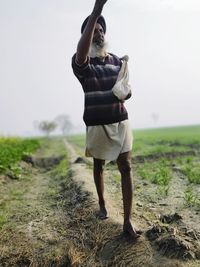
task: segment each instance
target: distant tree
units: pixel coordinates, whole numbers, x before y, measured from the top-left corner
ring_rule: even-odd
[[[57,124],[61,131],[63,135],[68,135],[72,129],[73,127],[73,125],[71,121],[69,116],[65,114],[64,114],[57,116],[55,119],[56,124]]]
[[[57,125],[54,121],[42,121],[38,123],[38,129],[44,133],[45,135],[49,137],[50,133],[54,131],[56,129]]]

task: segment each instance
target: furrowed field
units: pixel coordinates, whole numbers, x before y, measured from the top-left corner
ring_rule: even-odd
[[[138,130],[133,132],[134,139],[132,155],[133,159],[133,170],[140,178],[161,186],[168,186],[173,176],[173,172],[180,172],[184,180],[188,181],[188,185],[196,185],[200,184],[200,167],[199,163],[200,143],[200,126],[194,126],[192,127],[187,127],[167,128],[147,130]],[[85,135],[81,135],[77,136],[72,136],[69,140],[76,145],[79,152],[84,149],[85,143]]]
[[[163,201],[168,198],[171,192],[174,200],[174,209],[178,209],[182,207],[176,206],[177,199],[182,199],[181,205],[192,207],[195,209],[200,209],[200,130],[200,126],[193,126],[191,127],[184,127],[166,128],[146,130],[136,130],[133,132],[134,138],[132,157],[133,170],[134,178],[138,184],[138,192],[137,197],[141,198],[143,196],[145,198],[157,201],[159,200]],[[84,149],[85,141],[84,135],[74,136],[70,139],[77,147],[77,149]],[[118,182],[120,181],[120,177],[117,173],[111,178]],[[110,166],[108,168],[113,168],[115,171],[116,167]],[[178,191],[176,195],[174,191]]]
[[[22,169],[20,165],[18,165],[18,162],[25,156],[36,150],[40,145],[38,140],[34,139],[26,139],[26,140],[19,138],[0,138],[0,172],[1,178],[0,182],[3,183],[5,178],[7,177],[11,179],[11,180],[20,179],[22,173]],[[1,210],[0,213],[0,230],[6,222],[7,220],[7,213],[3,208],[4,204],[3,197],[3,193],[0,189],[1,194],[0,203]]]
[[[186,257],[187,252],[181,252],[181,248],[177,245],[180,241],[174,241],[172,237],[166,235],[171,226],[171,231],[183,241],[186,236],[194,235],[197,242],[199,245],[200,231],[200,126],[194,126],[190,127],[181,127],[143,130],[136,130],[133,132],[134,140],[132,155],[132,163],[133,177],[135,188],[133,213],[135,217],[143,218],[153,228],[145,233],[152,245],[156,247],[163,255],[171,257],[178,257],[182,254],[183,258]],[[119,194],[121,179],[115,163],[113,162],[107,164],[107,175],[111,185],[116,188],[117,195]],[[85,140],[85,136],[73,136],[70,140],[75,144],[78,152],[83,154]],[[191,251],[189,258],[195,258]],[[199,262],[193,265],[198,266]],[[171,266],[169,262],[167,266]]]
[[[58,137],[26,139],[0,137],[0,267],[21,266],[91,266],[176,267],[200,267],[200,126],[140,130],[133,130],[134,141],[132,155],[132,167],[134,187],[133,220],[136,225],[143,229],[144,233],[137,242],[128,241],[121,233],[123,216],[121,186],[121,178],[115,162],[107,162],[105,172],[105,187],[106,201],[108,205],[109,219],[100,222],[96,216],[97,206],[96,191],[94,185],[92,171],[92,160],[84,157],[85,135],[76,135],[65,138]]]

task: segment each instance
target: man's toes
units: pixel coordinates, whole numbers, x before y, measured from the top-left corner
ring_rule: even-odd
[[[143,232],[143,231],[134,227],[130,224],[126,224],[128,225],[124,225],[123,230],[124,234],[132,238],[136,239],[140,237],[140,236]]]
[[[133,231],[130,231],[126,230],[128,231],[123,231],[124,235],[129,238],[133,239],[137,239],[141,236],[140,235]]]
[[[140,235],[144,232],[140,229],[137,229],[135,230],[138,235]]]

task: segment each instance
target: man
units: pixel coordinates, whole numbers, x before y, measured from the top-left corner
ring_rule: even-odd
[[[128,115],[122,101],[117,98],[113,93],[112,89],[116,82],[122,65],[122,60],[116,56],[106,51],[105,37],[106,27],[106,23],[101,13],[107,0],[96,0],[92,13],[86,19],[82,24],[81,31],[82,35],[79,41],[76,54],[72,57],[72,66],[74,73],[82,85],[85,95],[85,106],[83,119],[87,127],[86,138],[86,155],[93,157],[94,166],[93,169],[93,174],[99,200],[99,218],[103,219],[107,218],[107,213],[104,196],[104,192],[103,171],[106,160],[116,160],[121,176],[124,213],[124,219],[123,232],[136,239],[141,235],[141,231],[136,229],[131,222],[132,197],[133,191],[131,176],[131,164],[132,134],[128,122]]]

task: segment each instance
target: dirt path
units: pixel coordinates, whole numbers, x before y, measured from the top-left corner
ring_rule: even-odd
[[[65,140],[65,145],[67,149],[69,152],[70,158],[71,168],[73,175],[73,180],[78,183],[82,185],[84,190],[90,192],[94,201],[95,201],[97,207],[98,200],[95,185],[93,179],[93,177],[92,168],[86,168],[86,164],[84,162],[82,163],[75,163],[77,159],[81,159],[80,158],[71,144]],[[110,217],[112,221],[123,224],[123,219],[121,205],[119,205],[119,199],[116,199],[118,200],[112,198],[112,194],[110,186],[108,184],[108,179],[105,179],[105,193],[106,205],[107,209],[109,212],[109,219]],[[90,159],[83,159],[90,164],[92,164],[92,160]],[[107,174],[106,177],[104,178],[107,178]],[[118,193],[121,194],[121,192]]]

